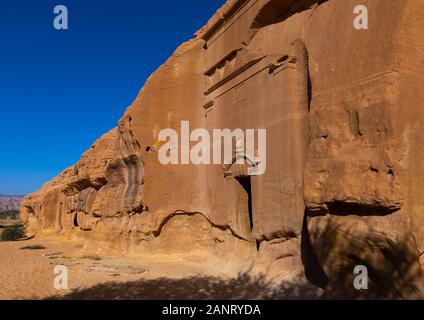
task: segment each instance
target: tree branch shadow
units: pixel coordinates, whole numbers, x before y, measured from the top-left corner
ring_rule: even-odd
[[[227,280],[213,277],[195,277],[180,279],[161,278],[152,280],[144,280],[122,283],[110,283],[100,284],[87,289],[78,289],[64,296],[56,296],[48,298],[47,300],[194,300],[278,300],[291,299],[295,300],[314,299],[318,299],[320,293],[315,287],[306,282],[302,283],[286,283],[278,285],[273,284],[263,276],[256,277],[254,278],[246,274],[242,274],[235,278]]]
[[[413,238],[409,236],[402,238],[392,239],[384,234],[376,232],[370,228],[360,233],[353,227],[343,225],[333,218],[328,219],[324,226],[311,232],[307,229],[305,217],[302,252],[304,258],[305,274],[310,281],[324,290],[323,299],[353,299],[376,300],[387,299],[391,300],[404,299],[418,299],[422,298],[423,273],[419,261]],[[356,266],[366,266],[368,273],[368,290],[355,290],[354,281],[358,275],[353,272]]]

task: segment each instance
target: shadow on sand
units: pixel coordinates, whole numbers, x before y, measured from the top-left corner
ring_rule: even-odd
[[[87,289],[78,289],[64,296],[55,296],[48,299],[75,300],[202,300],[282,300],[289,299],[293,300],[316,299],[416,299],[420,298],[421,286],[423,282],[423,274],[415,251],[408,240],[395,242],[382,234],[376,234],[372,229],[365,233],[366,237],[354,236],[354,230],[343,230],[336,220],[329,220],[327,224],[313,234],[308,233],[303,235],[303,250],[308,249],[307,240],[312,239],[319,251],[304,257],[305,273],[308,280],[300,278],[277,285],[269,280],[264,276],[253,277],[247,274],[243,274],[233,279],[226,279],[200,276],[181,279],[160,278],[151,280],[141,280],[124,283],[110,283],[100,284]],[[354,267],[360,265],[367,266],[369,289],[360,291],[354,289]],[[322,281],[314,282],[318,275],[322,277]]]
[[[121,283],[112,283],[100,284],[87,289],[76,290],[64,296],[57,296],[47,299],[74,300],[189,300],[193,299],[200,300],[248,300],[257,299],[261,300],[268,299],[274,300],[289,299],[319,299],[319,291],[314,287],[306,283],[302,284],[287,284],[274,286],[262,277],[253,278],[248,275],[241,275],[234,279],[226,280],[210,277],[196,277],[181,279],[177,279],[161,278],[153,280],[141,280],[133,282]]]

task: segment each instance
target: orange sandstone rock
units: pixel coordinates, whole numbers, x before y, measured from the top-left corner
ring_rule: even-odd
[[[108,246],[159,259],[185,259],[210,265],[210,270],[263,272],[278,279],[291,279],[304,275],[316,285],[327,288],[351,281],[354,264],[363,264],[389,278],[395,275],[409,280],[397,284],[406,295],[414,294],[413,287],[422,274],[418,259],[424,251],[423,179],[424,167],[420,160],[424,155],[422,128],[424,121],[420,106],[424,100],[423,85],[424,3],[420,0],[363,0],[369,11],[370,29],[358,31],[353,27],[355,0],[274,0],[229,0],[191,40],[182,45],[148,80],[115,129],[103,136],[77,163],[34,194],[27,197],[21,207],[21,216],[34,233],[47,232],[76,235]],[[248,177],[240,166],[204,165],[161,165],[158,160],[158,134],[164,128],[179,130],[181,121],[189,121],[192,128],[267,129],[267,169],[265,175]]]

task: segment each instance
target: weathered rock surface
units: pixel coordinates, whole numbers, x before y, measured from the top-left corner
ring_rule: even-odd
[[[290,279],[304,275],[317,286],[353,296],[353,266],[361,264],[369,267],[376,294],[397,297],[416,296],[421,278],[420,256],[424,253],[424,198],[421,194],[424,168],[420,160],[424,155],[423,117],[422,106],[424,99],[424,2],[420,0],[363,0],[369,11],[370,29],[359,31],[353,28],[355,0],[229,0],[196,35],[194,39],[180,46],[164,65],[151,76],[116,128],[98,140],[78,163],[25,199],[21,207],[21,215],[32,232],[39,234],[51,233],[85,237],[88,243],[95,243],[157,259],[185,259],[210,264],[211,271],[264,273],[278,279]],[[267,129],[267,169],[264,175],[248,177],[243,169],[234,165],[223,169],[223,165],[161,165],[158,160],[158,136],[161,129],[171,128],[179,132],[181,121],[189,121],[191,129],[260,128]],[[390,291],[384,284],[396,282],[396,291]]]

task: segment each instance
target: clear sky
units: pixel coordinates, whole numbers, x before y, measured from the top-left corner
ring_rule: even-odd
[[[63,0],[3,0],[0,5],[0,98],[1,118],[0,133],[2,140],[0,162],[0,194],[12,194],[23,195],[37,190],[46,182],[78,160],[83,152],[100,136],[115,126],[125,110],[132,102],[148,76],[169,57],[179,44],[191,38],[196,30],[206,23],[210,17],[226,0]],[[69,30],[55,30],[53,26],[54,15],[53,8],[57,5],[65,5],[69,12]]]

